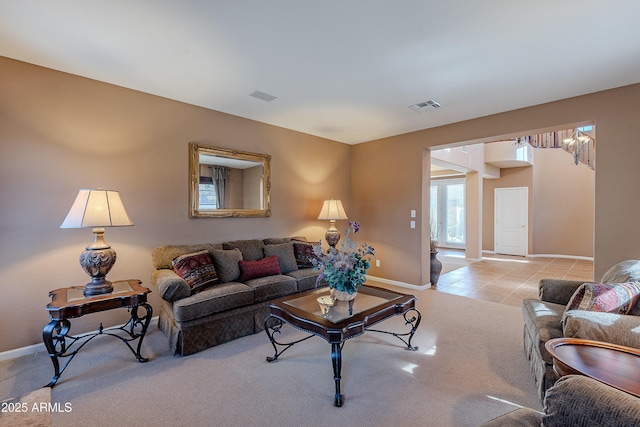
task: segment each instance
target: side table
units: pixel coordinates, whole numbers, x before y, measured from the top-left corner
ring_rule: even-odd
[[[140,353],[141,345],[148,328],[153,312],[152,308],[147,302],[147,293],[152,292],[148,288],[141,286],[141,280],[125,280],[113,282],[113,293],[90,296],[83,295],[84,287],[80,286],[56,289],[49,294],[52,300],[46,307],[51,321],[43,328],[43,340],[54,367],[54,375],[51,381],[44,387],[53,387],[63,372],[80,349],[98,335],[109,335],[117,338],[126,344],[139,362],[143,363],[147,361]],[[101,322],[98,331],[76,336],[69,335],[71,318],[77,318],[87,314],[110,310],[118,308],[129,308],[131,315],[130,319],[124,326],[104,329]],[[145,309],[145,314],[141,318],[138,314],[138,307]],[[68,358],[61,370],[59,358]],[[133,348],[130,342],[138,340],[137,347]],[[71,349],[78,343],[77,349]]]
[[[553,359],[554,371],[561,377],[567,375],[577,374],[587,376],[630,394],[640,397],[640,349],[622,346],[604,342],[574,338],[556,338],[546,342],[545,347]]]

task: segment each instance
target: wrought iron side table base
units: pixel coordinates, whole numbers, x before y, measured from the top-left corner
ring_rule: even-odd
[[[264,322],[265,331],[275,351],[274,356],[267,356],[266,359],[269,363],[277,361],[279,356],[294,345],[317,335],[313,333],[301,339],[286,343],[278,342],[275,338],[275,333],[281,333],[281,329],[284,323],[283,319],[271,313]],[[406,350],[416,351],[419,347],[411,345],[411,341],[421,321],[421,314],[417,309],[412,308],[403,313],[406,325],[411,325],[410,331],[406,333],[398,333],[381,330],[365,328],[365,331],[382,333],[391,335],[401,340],[406,346]],[[331,342],[331,355],[335,386],[335,398],[334,402],[335,406],[340,407],[343,405],[345,398],[341,391],[341,384],[342,349],[346,341],[340,342]],[[308,332],[310,332],[302,328],[292,325],[294,328]],[[282,347],[281,351],[278,350],[278,346]]]
[[[131,318],[124,326],[104,329],[101,322],[97,332],[74,336],[68,335],[70,328],[70,321],[67,319],[53,320],[43,328],[43,340],[54,367],[54,375],[52,379],[45,387],[54,387],[61,375],[79,351],[90,341],[98,335],[108,335],[117,338],[126,344],[137,360],[142,363],[147,362],[148,358],[143,357],[140,351],[143,340],[151,320],[153,311],[151,306],[147,303],[143,303],[130,308]],[[143,317],[138,316],[138,307],[144,308],[145,312]],[[61,369],[59,358],[68,358]],[[135,350],[131,343],[138,340]],[[122,335],[117,331],[123,331],[127,335]],[[77,343],[78,347],[71,351]]]

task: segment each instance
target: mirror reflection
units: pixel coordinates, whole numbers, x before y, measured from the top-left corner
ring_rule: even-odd
[[[190,142],[190,217],[255,217],[270,216],[269,196],[270,184],[270,156],[268,155],[207,146]]]

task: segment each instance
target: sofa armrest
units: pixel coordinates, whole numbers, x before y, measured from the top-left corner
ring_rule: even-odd
[[[153,272],[151,279],[152,283],[158,290],[162,298],[167,301],[172,302],[187,297],[191,295],[191,290],[187,282],[176,274],[175,271],[167,269],[158,269]]]
[[[623,426],[638,426],[640,418],[640,398],[634,396],[599,382],[589,377],[577,375],[569,375],[559,379],[546,393],[544,401],[545,412],[542,418],[542,426],[587,426],[596,425]]]
[[[540,300],[563,305],[567,305],[572,296],[579,286],[586,282],[585,281],[558,279],[541,279],[538,284],[539,296]]]
[[[624,315],[612,313],[598,312],[583,310],[570,310],[565,313],[562,322],[564,336],[570,338],[577,338],[601,341],[624,346],[636,348],[640,349],[640,316]]]

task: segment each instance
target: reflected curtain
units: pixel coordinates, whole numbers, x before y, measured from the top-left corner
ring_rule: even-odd
[[[215,188],[217,199],[217,205],[218,209],[226,209],[226,193],[229,168],[222,166],[212,166],[212,178],[213,184]]]

